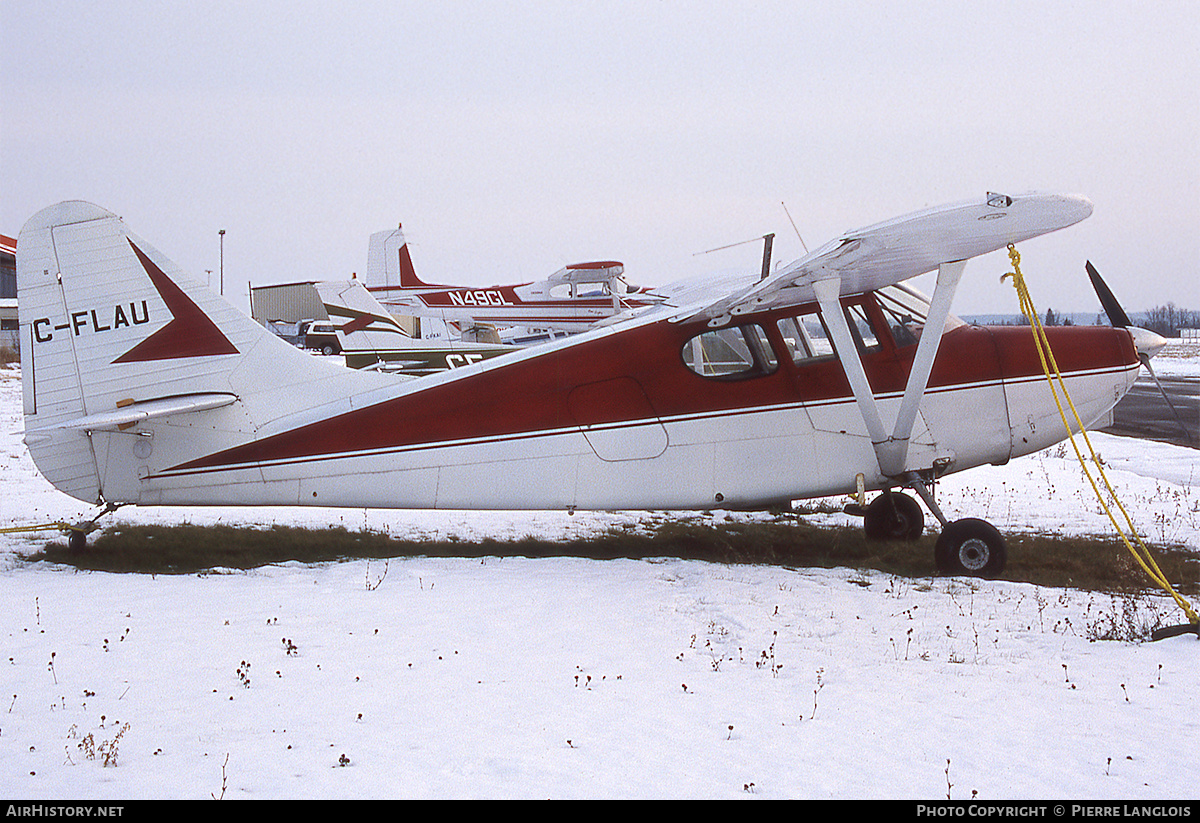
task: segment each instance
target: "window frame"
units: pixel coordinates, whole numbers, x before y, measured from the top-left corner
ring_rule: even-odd
[[[777,350],[765,325],[759,322],[750,322],[723,326],[719,328],[708,328],[689,337],[680,347],[679,352],[682,363],[691,373],[703,379],[719,382],[735,382],[769,376],[778,371],[780,362]],[[720,373],[708,373],[698,370],[690,351],[696,341],[707,336],[719,337],[730,332],[740,334],[740,342],[751,359],[745,368],[736,371]],[[722,340],[722,344],[730,347],[737,356],[743,356],[730,342]]]

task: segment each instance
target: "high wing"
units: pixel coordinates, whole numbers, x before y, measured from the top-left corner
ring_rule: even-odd
[[[829,325],[829,332],[868,432],[883,476],[898,476],[903,471],[920,402],[926,390],[955,291],[967,260],[1076,223],[1091,215],[1093,205],[1083,196],[1036,193],[1013,196],[988,192],[984,198],[931,208],[846,233],[779,271],[740,288],[727,279],[713,281],[714,294],[727,289],[725,296],[703,299],[673,314],[674,323],[706,318],[710,327],[725,326],[741,315],[818,302]],[[938,277],[927,321],[935,333],[922,335],[895,419],[890,428],[866,374],[845,315],[839,308],[840,298],[890,286],[937,269]],[[685,287],[679,292],[695,299],[704,291]]]
[[[674,315],[677,322],[703,315],[716,325],[742,314],[803,304],[818,299],[813,284],[836,279],[838,295],[845,296],[875,290],[933,271],[943,264],[962,261],[1077,223],[1092,214],[1092,204],[1083,196],[1035,193],[1012,196],[989,192],[984,198],[931,208],[843,234],[815,251],[763,279],[748,283],[749,278],[715,280],[707,293],[682,284],[672,302],[683,310]],[[687,306],[683,299],[698,301]]]

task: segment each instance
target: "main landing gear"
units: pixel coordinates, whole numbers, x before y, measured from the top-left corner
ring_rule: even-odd
[[[964,518],[945,525],[935,545],[935,562],[939,570],[950,575],[969,575],[990,578],[998,576],[1003,570],[1006,562],[1006,543],[995,527],[983,520],[972,518]]]
[[[955,576],[997,577],[1006,565],[1007,551],[1003,537],[995,527],[981,519],[969,518],[948,522],[920,477],[913,472],[904,479],[918,493],[941,524],[942,530],[935,544],[935,563],[940,573]],[[864,516],[864,530],[868,539],[915,541],[923,534],[923,515],[919,505],[912,497],[900,492],[886,489],[865,508],[853,505],[845,507],[847,512]]]
[[[872,540],[888,540],[911,541],[917,540],[923,533],[924,517],[919,505],[914,499],[902,493],[886,490],[868,505],[864,512],[864,529],[867,537]]]

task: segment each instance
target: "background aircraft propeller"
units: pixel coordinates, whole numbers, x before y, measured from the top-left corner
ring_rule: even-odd
[[[1181,428],[1187,441],[1191,443],[1191,435],[1175,407],[1169,398],[1151,365],[1151,357],[1163,348],[1168,341],[1153,331],[1135,326],[1130,321],[1128,316],[1102,278],[1097,270],[1089,261],[1085,261],[1085,267],[1103,308],[1112,326],[1126,329],[1133,337],[1133,341],[1140,361],[1150,375]]]

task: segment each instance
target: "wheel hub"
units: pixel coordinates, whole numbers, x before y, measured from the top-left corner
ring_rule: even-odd
[[[978,571],[983,569],[988,563],[990,556],[990,551],[986,542],[977,538],[970,538],[963,542],[959,549],[959,559],[964,568],[971,571]]]

